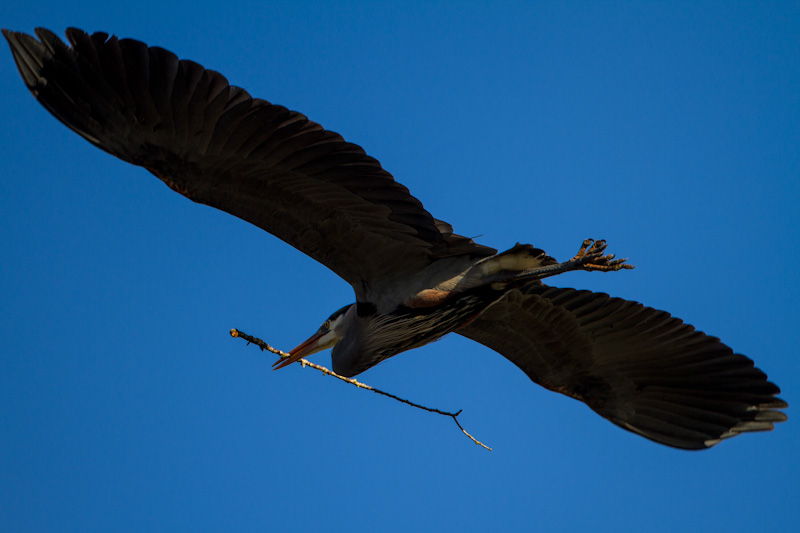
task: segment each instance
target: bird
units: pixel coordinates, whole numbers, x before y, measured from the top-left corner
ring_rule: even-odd
[[[361,148],[297,112],[250,95],[218,73],[164,49],[98,32],[91,34],[75,28],[66,29],[66,43],[50,30],[39,28],[32,34],[3,30],[22,79],[37,101],[61,122],[95,146],[124,161],[145,168],[173,190],[195,202],[215,207],[271,233],[330,269],[353,287],[356,301],[332,313],[316,332],[273,365],[278,369],[330,347],[333,371],[349,378],[391,357],[454,333],[480,343],[508,359],[537,384],[577,400],[621,428],[666,446],[689,450],[703,450],[743,433],[771,430],[787,418],[780,390],[749,358],[664,311],[602,293],[546,285],[542,280],[572,270],[611,272],[631,268],[627,261],[606,253],[606,241],[585,239],[572,259],[560,262],[532,244],[518,244],[503,253],[455,233],[451,225],[432,216],[415,196]]]

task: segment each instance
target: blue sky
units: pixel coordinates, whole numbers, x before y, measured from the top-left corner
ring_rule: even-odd
[[[61,125],[29,97],[7,51],[1,52],[0,265],[0,521],[6,531],[177,530],[509,530],[784,531],[800,522],[800,436],[794,412],[774,433],[742,436],[701,454],[667,449],[618,429],[577,402],[537,387],[503,357],[456,335],[392,359],[362,375],[364,382],[441,409],[463,409],[462,424],[495,451],[475,447],[450,421],[355,389],[300,367],[271,372],[272,359],[227,335],[234,326],[287,349],[309,336],[331,312],[354,299],[350,287],[322,266],[269,235],[239,220],[182,198],[146,172],[101,153]],[[136,38],[212,67],[255,95],[298,110],[368,150],[437,216],[498,249],[527,241],[567,259],[585,237],[603,237],[638,269],[605,275],[580,273],[561,276],[551,283],[603,291],[670,311],[749,356],[779,384],[792,407],[800,401],[797,341],[800,249],[800,3],[348,3],[192,2],[80,3],[44,2],[0,5],[1,26],[27,32],[40,25],[60,33],[69,25]],[[326,352],[312,359],[328,365]]]

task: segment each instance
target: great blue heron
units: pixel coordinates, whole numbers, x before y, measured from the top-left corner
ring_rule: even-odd
[[[605,242],[586,240],[573,260],[559,263],[532,245],[519,245],[502,253],[456,234],[447,223],[434,219],[416,198],[358,146],[308,120],[304,115],[253,97],[215,72],[140,42],[70,29],[66,32],[70,47],[48,30],[37,29],[37,38],[3,29],[24,82],[39,102],[64,124],[101,149],[152,172],[174,190],[196,202],[216,207],[268,231],[331,269],[354,287],[356,302],[333,313],[312,337],[297,347],[277,368],[331,346],[334,371],[349,377],[355,375],[392,356],[455,332],[485,345],[507,357],[538,384],[581,401],[616,425],[663,444],[684,449],[704,449],[743,432],[769,430],[787,417],[780,410],[788,405],[776,396],[780,391],[747,357],[664,312],[600,293],[545,286],[540,279],[570,270],[613,271],[629,266],[604,252]]]

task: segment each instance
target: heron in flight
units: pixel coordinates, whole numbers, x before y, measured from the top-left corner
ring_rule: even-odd
[[[401,352],[427,344],[453,331],[501,353],[541,386],[577,399],[616,425],[662,444],[685,449],[705,449],[739,433],[768,430],[786,418],[778,389],[750,359],[668,313],[601,293],[545,285],[541,279],[569,271],[617,271],[631,266],[605,252],[606,242],[585,240],[573,259],[560,263],[533,245],[520,244],[502,253],[453,232],[452,226],[433,217],[414,196],[361,148],[296,112],[252,96],[215,71],[138,41],[68,28],[68,46],[49,30],[37,29],[35,36],[3,30],[23,80],[36,99],[60,121],[94,145],[127,162],[144,167],[174,190],[190,199],[225,211],[273,234],[324,265],[353,286],[356,302],[333,312],[316,333],[275,364],[278,368],[330,347],[334,372],[352,377]]]

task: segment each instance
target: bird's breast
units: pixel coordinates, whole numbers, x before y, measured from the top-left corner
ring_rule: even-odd
[[[373,351],[382,360],[402,352],[428,344],[461,327],[478,316],[492,303],[502,296],[504,291],[497,291],[488,286],[478,290],[457,294],[447,293],[443,295],[427,295],[432,299],[440,298],[438,302],[427,301],[431,305],[420,305],[413,307],[402,305],[392,313],[375,317],[369,332],[364,341],[373,343]]]

